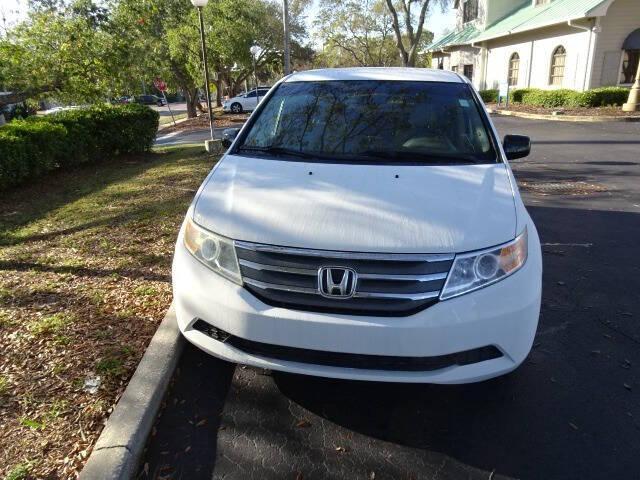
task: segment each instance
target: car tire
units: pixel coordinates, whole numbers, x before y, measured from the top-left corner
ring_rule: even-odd
[[[242,113],[243,109],[241,104],[237,102],[234,102],[230,107],[230,111],[233,113],[237,114]]]
[[[161,107],[163,106],[163,102],[162,101],[158,101],[157,104],[157,106]]]

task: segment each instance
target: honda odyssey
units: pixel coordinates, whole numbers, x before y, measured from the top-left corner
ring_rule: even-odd
[[[191,204],[179,233],[173,265],[174,300],[179,328],[188,341],[221,359],[268,369],[336,378],[403,382],[460,383],[480,381],[513,371],[528,356],[537,327],[541,300],[541,250],[537,231],[523,204],[508,160],[529,155],[530,143],[526,136],[506,135],[502,143],[477,93],[466,78],[453,72],[426,69],[356,68],[307,71],[289,75],[272,88],[242,129],[226,131],[223,143],[229,148],[204,181]]]

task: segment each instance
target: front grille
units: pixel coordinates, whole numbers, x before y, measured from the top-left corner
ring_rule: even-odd
[[[470,350],[444,355],[424,357],[410,357],[379,355],[359,354],[323,351],[263,343],[237,337],[209,324],[199,318],[192,327],[214,339],[229,345],[251,355],[293,362],[345,368],[394,371],[432,371],[449,367],[467,365],[501,357],[502,353],[496,347],[491,345]]]
[[[341,252],[280,247],[236,241],[235,245],[245,288],[268,305],[311,311],[348,314],[353,315],[404,316],[415,313],[436,303],[453,260],[453,254],[396,254]],[[321,267],[338,267],[354,269],[358,277],[354,296],[348,298],[332,298],[321,295],[318,288],[318,272]]]

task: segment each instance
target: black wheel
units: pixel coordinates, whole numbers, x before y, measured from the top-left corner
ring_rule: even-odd
[[[157,104],[157,106],[161,107],[163,106],[163,102],[162,101],[158,101]]]
[[[241,104],[236,102],[232,104],[230,108],[231,112],[237,114],[242,113],[243,109]]]

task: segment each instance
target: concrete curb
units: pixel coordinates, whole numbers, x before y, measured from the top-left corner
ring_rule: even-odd
[[[110,416],[80,476],[80,480],[120,480],[131,479],[135,477],[144,448],[166,390],[176,367],[185,342],[178,328],[173,304],[169,309],[146,350],[140,363],[113,412]]]
[[[583,116],[537,114],[497,109],[487,108],[487,111],[492,114],[518,117],[522,118],[554,121],[575,122],[640,122],[640,116]]]

